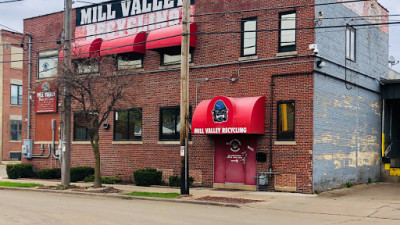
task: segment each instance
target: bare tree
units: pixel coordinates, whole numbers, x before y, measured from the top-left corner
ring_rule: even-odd
[[[115,109],[117,105],[121,103],[127,97],[128,89],[132,84],[131,78],[128,74],[127,70],[122,71],[118,71],[116,67],[115,59],[111,57],[101,59],[97,58],[80,59],[74,61],[72,67],[68,69],[69,72],[60,75],[57,80],[59,88],[63,88],[63,86],[67,84],[70,90],[70,96],[72,100],[72,111],[74,111],[76,122],[81,126],[86,128],[94,155],[95,162],[94,169],[94,188],[100,188],[101,184],[99,140],[100,140],[99,131],[105,121],[106,122],[110,115]]]

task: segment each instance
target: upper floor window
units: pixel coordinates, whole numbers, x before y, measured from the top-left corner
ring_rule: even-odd
[[[277,140],[291,141],[295,140],[295,102],[293,101],[281,101],[283,102],[278,102],[278,125]]]
[[[181,107],[178,106],[174,107],[169,107],[161,108],[160,111],[160,140],[167,140],[176,141],[180,139],[180,128],[181,124],[180,117],[180,108]],[[189,129],[190,131],[191,123],[191,118],[190,116],[189,123]],[[191,108],[189,114],[191,115]],[[189,134],[190,136],[190,132],[189,130]]]
[[[114,117],[114,140],[118,141],[141,140],[142,138],[142,110],[140,109],[128,109],[130,110],[116,111],[115,110]]]
[[[296,49],[296,29],[295,31],[296,25],[296,12],[286,12],[280,14],[280,23],[279,44],[279,52],[284,52],[295,51]]]
[[[355,61],[355,53],[356,49],[355,44],[355,34],[356,30],[355,29],[351,27],[347,27],[346,30],[346,59],[348,59],[354,61]]]
[[[58,59],[59,51],[57,50],[52,50],[48,51],[38,52],[38,78],[41,79],[47,78],[54,77],[57,75],[58,69]]]
[[[249,18],[245,19],[242,19],[242,33],[241,52],[241,56],[248,56],[255,55],[257,54],[256,50],[257,40],[257,31],[256,33],[257,27],[257,18]]]
[[[122,70],[133,69],[143,68],[143,55],[137,54],[119,54],[117,58],[117,66],[118,70]]]
[[[19,141],[21,140],[22,128],[22,121],[18,120],[11,120],[10,123],[10,140],[13,141]]]
[[[99,62],[97,59],[85,58],[86,59],[82,59],[74,60],[75,67],[78,74],[82,74],[97,73],[99,72]]]
[[[17,85],[11,84],[11,105],[22,105],[22,101],[23,89],[21,85]]]
[[[164,66],[173,65],[177,65],[181,63],[181,53],[179,52],[180,53],[174,52],[170,52],[172,53],[162,53],[162,65]],[[192,62],[192,54],[190,51],[189,56],[189,62]]]

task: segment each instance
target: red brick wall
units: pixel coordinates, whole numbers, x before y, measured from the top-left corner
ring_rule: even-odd
[[[270,152],[270,133],[276,141],[276,105],[278,100],[296,100],[296,146],[283,146],[273,145],[273,171],[291,177],[295,177],[296,192],[312,193],[312,121],[313,77],[310,72],[314,69],[313,58],[308,56],[283,59],[275,58],[278,48],[278,31],[258,33],[257,54],[259,59],[270,59],[263,61],[248,63],[239,63],[241,35],[237,33],[227,34],[199,35],[193,61],[194,66],[210,66],[206,68],[191,69],[190,92],[190,103],[195,111],[196,102],[222,95],[232,97],[266,96],[266,134],[258,136],[258,151]],[[179,82],[180,70],[153,73],[147,73],[132,75],[133,86],[131,92],[131,99],[127,99],[128,107],[142,107],[143,121],[142,136],[143,144],[129,145],[120,145],[112,144],[113,136],[113,127],[108,130],[100,129],[100,147],[102,163],[102,175],[113,176],[120,174],[126,180],[133,180],[132,171],[141,168],[151,167],[178,174],[180,166],[179,145],[159,144],[159,113],[160,107],[179,105],[180,97]],[[241,27],[240,19],[257,16],[260,21],[258,25],[258,30],[278,29],[279,10],[262,11],[215,15],[195,18],[196,21],[207,21],[211,23],[198,23],[198,32],[233,31],[240,31]],[[190,149],[190,172],[205,185],[209,186],[213,184],[214,152],[214,136],[194,136]],[[271,8],[286,5],[299,5],[315,3],[309,0],[299,1],[263,1],[259,0],[239,1],[215,1],[203,0],[196,3],[196,14],[236,10],[262,8]],[[35,41],[56,39],[61,31],[62,14],[58,13],[36,18],[25,20],[25,31],[33,34]],[[73,144],[71,155],[72,166],[85,165],[93,165],[93,154],[89,144]],[[310,30],[297,31],[297,51],[299,56],[309,54],[308,45],[314,43],[314,32]],[[144,71],[158,70],[160,66],[159,52],[147,51],[144,61]],[[298,74],[274,78],[273,128],[270,132],[271,80],[274,74]],[[297,8],[297,15],[301,18],[314,18],[314,7]],[[34,44],[34,50],[62,48],[54,43]],[[51,167],[50,160],[35,160],[29,161],[38,168]],[[299,20],[298,26],[314,26],[313,20]],[[32,113],[32,137],[35,141],[35,124],[36,116]],[[268,163],[258,163],[258,169],[264,171],[268,170]],[[232,78],[240,75],[239,80],[233,83],[224,78]],[[235,23],[217,23],[226,20],[239,20]],[[208,82],[198,82],[196,87],[196,80],[210,78]],[[113,115],[107,121],[113,126]],[[275,179],[270,178],[272,190]],[[37,71],[35,63],[33,67],[34,75]],[[222,63],[233,63],[228,65],[215,65]],[[35,154],[39,146],[35,145]],[[24,86],[28,85],[25,79]]]
[[[3,149],[2,152],[2,161],[9,161],[10,157],[10,152],[21,152],[22,141],[10,141],[10,115],[22,115],[22,106],[15,105],[11,105],[11,84],[10,79],[22,80],[22,70],[12,68],[10,63],[1,63],[0,66],[4,67],[3,68],[3,80],[0,82],[3,82],[3,90],[1,90],[3,94],[3,113],[2,118],[3,122],[2,133],[3,133],[2,140]],[[2,39],[2,43],[10,43],[8,48],[3,44],[3,51],[1,54],[3,54],[3,61],[7,62],[11,62],[11,47],[20,47],[20,43],[22,39],[22,35],[18,33],[15,33],[4,30],[1,31]]]

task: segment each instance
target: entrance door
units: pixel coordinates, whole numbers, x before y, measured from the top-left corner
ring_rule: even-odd
[[[256,175],[256,161],[255,157],[256,153],[256,138],[251,136],[245,135],[240,135],[236,136],[215,136],[215,183],[238,184],[252,185],[256,185],[256,181],[254,178]]]
[[[241,140],[235,138],[226,143],[225,154],[225,183],[244,184],[245,182],[245,168],[246,162],[248,155]]]

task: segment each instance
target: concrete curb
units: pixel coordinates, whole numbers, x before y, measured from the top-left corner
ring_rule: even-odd
[[[152,201],[169,202],[189,204],[205,205],[212,206],[228,207],[235,208],[240,208],[243,206],[236,204],[226,203],[222,203],[206,201],[187,200],[183,199],[170,199],[151,197],[129,196],[115,193],[111,194],[97,193],[67,191],[55,190],[43,189],[27,188],[5,187],[0,187],[0,190],[4,190],[27,191],[36,192],[51,193],[62,194],[80,196],[88,196],[119,199],[130,200],[143,200]]]

